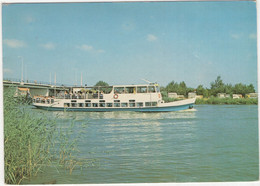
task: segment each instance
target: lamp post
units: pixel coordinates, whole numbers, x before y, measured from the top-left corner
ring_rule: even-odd
[[[18,58],[21,58],[22,63],[21,76],[21,83],[23,83],[23,57],[22,56],[18,56]]]

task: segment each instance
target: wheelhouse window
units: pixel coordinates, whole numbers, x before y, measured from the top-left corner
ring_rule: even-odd
[[[155,87],[153,86],[149,86],[148,88],[148,92],[151,93],[155,93],[156,91],[155,92]]]
[[[125,91],[124,87],[114,87],[114,93],[117,94],[121,94],[125,93]]]
[[[138,86],[137,89],[137,93],[147,93],[147,87],[145,86]]]
[[[125,92],[130,94],[135,93],[136,93],[135,87],[126,87],[125,90]]]

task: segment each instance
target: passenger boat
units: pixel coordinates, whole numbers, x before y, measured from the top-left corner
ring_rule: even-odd
[[[88,112],[92,111],[96,112],[117,111],[126,111],[149,112],[164,112],[184,110],[193,108],[194,103],[196,98],[188,99],[165,103],[162,99],[162,96],[160,92],[159,85],[154,83],[148,83],[150,84],[132,85],[121,85],[102,87],[74,87],[69,90],[59,92],[58,95],[50,97],[33,97],[33,105],[38,108],[48,110],[56,111],[60,110],[73,111],[83,111]]]

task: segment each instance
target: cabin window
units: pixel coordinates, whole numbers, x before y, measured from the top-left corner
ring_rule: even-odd
[[[85,102],[91,102],[91,100],[85,100]]]
[[[121,101],[119,100],[115,100],[113,101],[119,103]]]
[[[151,106],[151,102],[145,102],[145,106],[147,107]]]
[[[85,103],[85,107],[91,107],[91,103]]]
[[[137,102],[137,107],[143,107],[143,102]]]
[[[152,101],[151,106],[157,106],[157,102],[153,102]]]
[[[112,107],[114,105],[111,103],[106,103],[107,108],[108,107]]]
[[[156,86],[156,92],[158,92],[159,94],[160,90],[159,86]]]
[[[99,102],[103,102],[102,103],[106,101],[104,100],[99,100]]]
[[[129,102],[135,102],[135,100],[129,100]]]
[[[98,103],[92,103],[93,108],[94,107],[98,107]]]
[[[64,103],[64,107],[70,107],[70,103]]]
[[[121,103],[121,107],[128,107],[128,103]]]
[[[77,102],[77,100],[71,100],[71,102]]]
[[[51,103],[54,103],[54,99],[51,99]]]
[[[99,107],[105,107],[105,103],[99,103]]]
[[[77,107],[77,103],[71,103],[71,107]]]
[[[114,103],[114,107],[120,107],[120,103]]]
[[[135,87],[126,87],[126,93],[131,93],[129,94],[136,93]]]
[[[36,103],[40,103],[41,99],[40,101],[40,98],[36,98]]]
[[[129,105],[129,107],[135,107],[135,103],[130,102]]]
[[[50,104],[50,99],[47,99],[47,103]]]
[[[141,87],[137,87],[137,93],[147,93],[147,87],[145,86],[139,86]]]
[[[114,87],[114,93],[117,94],[121,94],[125,93],[124,87]]]
[[[78,106],[80,107],[84,107],[84,103],[79,103]]]
[[[155,87],[153,86],[149,86],[148,89],[149,94],[150,93],[154,93],[155,91]]]

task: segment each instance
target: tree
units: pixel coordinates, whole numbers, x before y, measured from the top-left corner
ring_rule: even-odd
[[[99,81],[93,86],[109,86],[109,84],[103,81]]]
[[[221,76],[218,76],[216,80],[215,81],[211,83],[211,91],[212,95],[216,96],[218,93],[224,93],[225,89],[223,81],[221,80]]]

